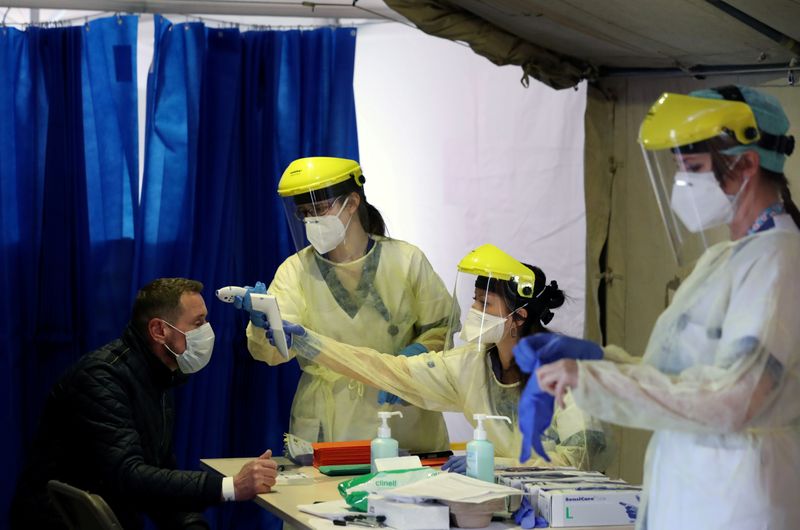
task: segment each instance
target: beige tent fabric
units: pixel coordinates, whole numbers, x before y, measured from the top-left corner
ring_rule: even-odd
[[[490,61],[499,66],[513,64],[522,66],[524,74],[522,81],[527,87],[527,77],[531,76],[556,89],[571,88],[586,78],[593,79],[596,75],[595,69],[587,62],[556,53],[522,39],[501,29],[489,22],[445,0],[385,0],[388,6],[411,21],[421,30],[432,35],[452,40],[465,42],[478,54],[487,57]]]
[[[639,126],[651,104],[665,91],[685,93],[695,89],[738,83],[757,87],[777,97],[782,102],[792,124],[791,132],[800,139],[800,88],[787,86],[786,77],[727,76],[699,80],[683,78],[643,78],[609,79],[589,91],[586,116],[585,186],[586,194],[587,256],[586,337],[595,340],[600,338],[597,291],[600,271],[597,259],[604,243],[608,240],[607,263],[611,278],[606,287],[606,342],[620,346],[633,355],[642,355],[655,321],[666,306],[669,294],[679,279],[685,277],[690,268],[679,270],[671,252],[637,140]],[[644,453],[649,436],[649,432],[620,428],[617,465],[608,472],[632,482],[641,482]],[[788,159],[786,171],[796,198],[800,198],[800,151]]]
[[[589,86],[587,93],[587,105],[585,117],[584,188],[586,207],[586,307],[584,333],[585,338],[602,343],[603,339],[600,320],[600,303],[598,296],[601,283],[601,255],[608,237],[611,212],[612,185],[616,169],[613,157],[613,145],[614,137],[606,132],[613,130],[614,110],[614,103],[609,96],[595,86]]]
[[[596,86],[590,85],[587,92],[587,105],[585,117],[584,178],[584,188],[586,208],[586,299],[584,337],[599,343],[604,343],[603,331],[600,320],[601,302],[598,296],[604,279],[609,288],[620,278],[613,270],[602,271],[601,256],[611,231],[613,191],[618,162],[614,157],[616,137],[608,132],[614,130],[615,110],[616,103],[614,95]],[[622,428],[615,428],[614,436],[617,453],[605,473],[613,477],[620,477],[623,458],[622,444],[626,441],[626,434]],[[613,306],[607,298],[603,310]],[[604,288],[606,296],[611,290]]]

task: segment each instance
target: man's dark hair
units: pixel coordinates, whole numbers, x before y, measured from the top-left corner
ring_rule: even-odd
[[[180,314],[180,301],[183,294],[188,292],[201,293],[203,286],[202,282],[183,278],[159,278],[149,283],[138,291],[133,307],[131,319],[132,326],[143,338],[148,336],[147,325],[152,318],[162,318],[168,321],[174,322]]]

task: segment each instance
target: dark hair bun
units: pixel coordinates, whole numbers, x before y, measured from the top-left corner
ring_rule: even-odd
[[[562,306],[565,301],[565,294],[558,286],[557,282],[553,279],[545,288],[541,296],[545,304],[548,309],[554,309]]]

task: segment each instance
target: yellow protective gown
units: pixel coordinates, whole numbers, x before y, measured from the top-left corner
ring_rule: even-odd
[[[268,291],[276,297],[284,319],[353,345],[366,346],[395,354],[411,343],[418,342],[433,350],[442,349],[452,304],[452,298],[424,255],[418,248],[406,242],[372,235],[375,244],[365,256],[350,263],[338,264],[325,259],[308,247],[288,258],[278,269]],[[400,410],[404,416],[392,418],[392,434],[402,448],[414,451],[436,451],[450,448],[443,414],[406,405],[377,405],[377,390],[306,359],[298,359],[302,372],[291,410],[290,433],[312,442],[372,439],[377,435],[378,410]],[[268,342],[262,329],[247,325],[248,349],[254,358],[275,365],[287,361]]]
[[[588,412],[607,421],[655,431],[648,448],[645,464],[645,487],[636,527],[642,529],[701,528],[705,530],[739,528],[800,529],[800,376],[800,278],[800,234],[788,215],[776,216],[774,228],[731,242],[720,243],[708,249],[657,321],[640,364],[622,364],[606,361],[579,361],[579,381],[572,393],[577,404]]]
[[[492,367],[492,355],[472,343],[446,352],[430,352],[414,357],[398,357],[341,343],[308,330],[305,336],[294,336],[293,351],[298,355],[365,383],[386,389],[413,404],[428,410],[462,412],[474,427],[473,413],[482,413],[508,416],[512,421],[511,425],[503,421],[484,421],[488,439],[493,443],[498,464],[518,466],[522,437],[517,425],[520,383],[504,384],[498,380]],[[523,464],[530,465],[572,466],[586,470],[604,470],[611,458],[610,438],[603,423],[583,413],[569,398],[565,409],[557,408],[543,444],[551,460],[550,465],[537,457]]]

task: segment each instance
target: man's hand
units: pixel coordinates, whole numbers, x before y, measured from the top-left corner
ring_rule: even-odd
[[[268,450],[258,458],[245,464],[241,469],[234,477],[235,501],[249,500],[253,498],[257,495],[271,491],[271,487],[275,485],[278,472],[276,462],[271,459],[272,451]]]

